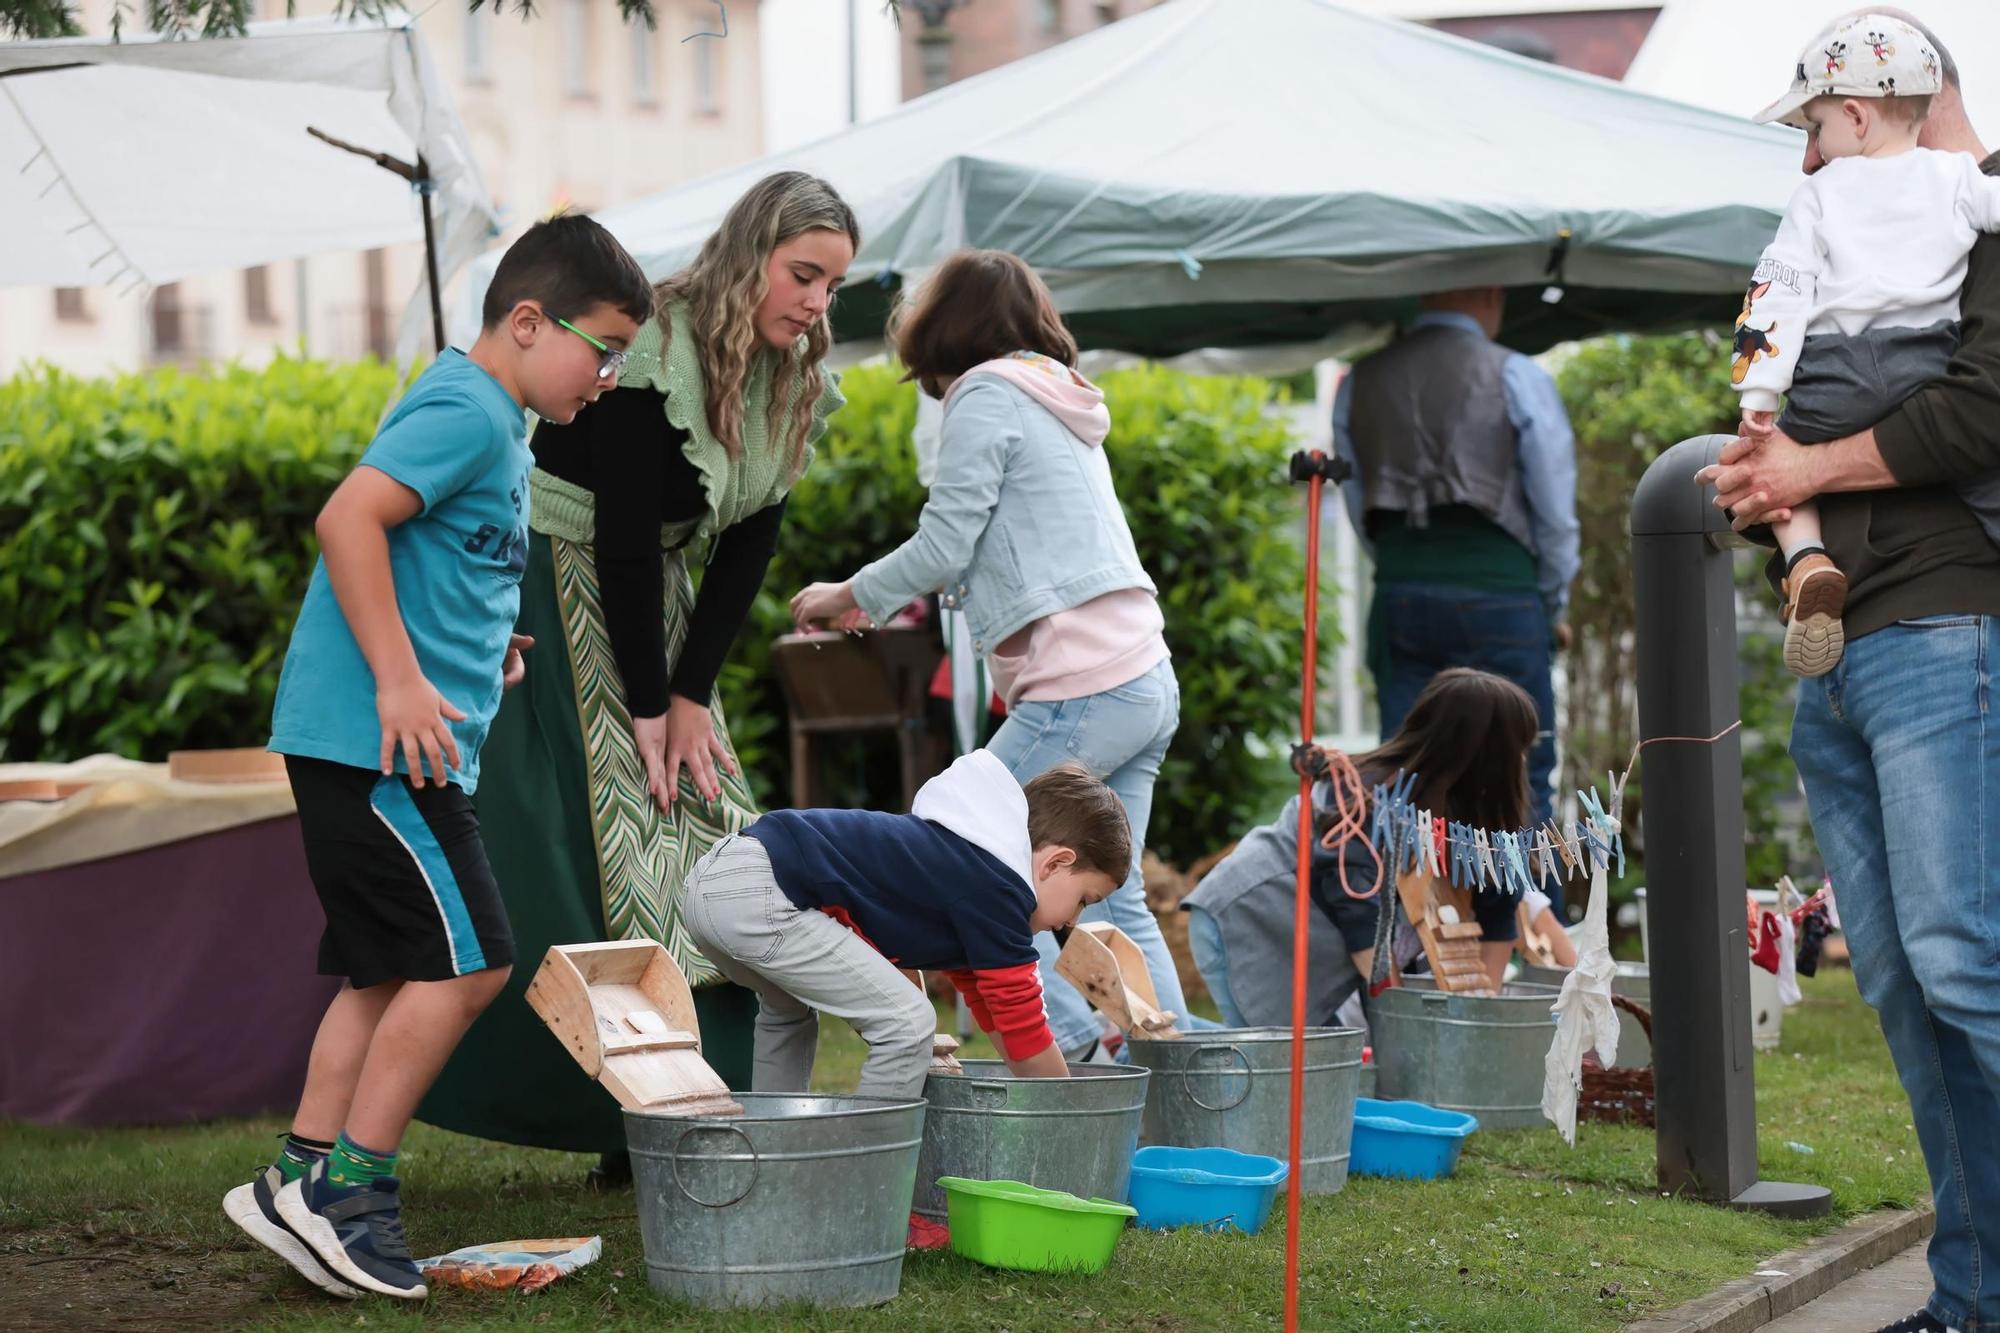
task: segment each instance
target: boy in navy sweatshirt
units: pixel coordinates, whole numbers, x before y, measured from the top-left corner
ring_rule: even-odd
[[[870,1047],[856,1091],[862,1095],[914,1099],[926,1078],[937,1017],[929,1001],[898,969],[943,970],[1017,1077],[1063,1077],[1068,1069],[1046,1022],[1034,933],[1073,927],[1081,908],[1109,896],[1130,866],[1130,832],[1123,806],[1109,788],[1079,764],[1058,765],[1021,786],[1002,762],[984,749],[962,757],[921,789],[906,816],[858,810],[783,810],[766,814],[739,835],[724,840],[696,865],[686,885],[687,922],[696,942],[724,974],[760,995],[753,1082],[754,1091],[805,1091],[809,1086],[821,1010],[846,1019]]]

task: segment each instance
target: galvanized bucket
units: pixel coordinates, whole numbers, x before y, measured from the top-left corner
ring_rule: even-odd
[[[1650,1042],[1646,1031],[1633,1016],[1619,1010],[1620,1036],[1614,1068],[1644,1068],[1651,1063]],[[1651,1011],[1649,965],[1637,962],[1618,962],[1612,986],[1614,993],[1625,996]],[[1518,979],[1522,983],[1550,986],[1559,990],[1568,972],[1565,968],[1524,965]]]
[[[1261,1027],[1201,1031],[1178,1039],[1128,1039],[1134,1063],[1151,1068],[1155,1077],[1147,1101],[1143,1135],[1148,1144],[1194,1147],[1220,1147],[1284,1159],[1288,1156],[1292,1033],[1289,1028]],[[1327,1194],[1342,1190],[1346,1179],[1355,1104],[1361,1078],[1363,1035],[1354,1028],[1310,1028],[1305,1031],[1304,1112],[1300,1181],[1304,1194]]]
[[[1557,988],[1516,982],[1505,985],[1497,996],[1438,992],[1427,978],[1410,977],[1370,1001],[1369,1023],[1381,1097],[1410,1100],[1474,1115],[1484,1129],[1535,1128],[1548,1124],[1540,1110],[1547,1052],[1555,1034],[1551,1007],[1558,995]]]
[[[700,1306],[718,1308],[804,1302],[820,1306],[851,1307],[881,1304],[897,1296],[907,1237],[908,1205],[924,1131],[925,1103],[894,1099],[738,1092],[743,1117],[678,1117],[628,1110],[625,1115],[648,1279],[654,1289]]]
[[[929,1105],[914,1192],[914,1211],[942,1221],[947,1216],[946,1197],[936,1182],[942,1175],[984,1180],[1002,1179],[1117,1202],[1125,1201],[1150,1078],[1146,1069],[1117,1065],[1071,1064],[1066,1079],[1015,1079],[999,1060],[963,1060],[963,1075],[931,1073],[924,1088]]]

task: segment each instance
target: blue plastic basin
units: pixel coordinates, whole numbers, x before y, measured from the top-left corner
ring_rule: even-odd
[[[1154,1229],[1196,1226],[1214,1229],[1232,1227],[1250,1234],[1261,1229],[1287,1176],[1286,1164],[1274,1158],[1216,1147],[1200,1148],[1148,1145],[1134,1155],[1128,1199],[1137,1212],[1136,1224]]]
[[[1452,1174],[1465,1138],[1479,1127],[1477,1119],[1465,1113],[1443,1110],[1418,1102],[1358,1098],[1356,1108],[1349,1170],[1360,1175],[1434,1180]]]

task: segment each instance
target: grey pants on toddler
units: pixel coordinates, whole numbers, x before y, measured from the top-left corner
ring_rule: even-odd
[[[797,908],[779,887],[764,847],[754,838],[738,834],[720,841],[695,866],[684,886],[687,927],[706,956],[730,979],[757,992],[759,1001],[752,1092],[807,1092],[818,1041],[818,1016],[823,1011],[846,1020],[869,1046],[856,1093],[907,1100],[922,1096],[938,1019],[930,1002],[895,966],[853,932],[820,911]]]
[[[1780,425],[1787,435],[1803,444],[1821,443],[1872,428],[1929,381],[1943,377],[1959,343],[1959,324],[1947,320],[1926,328],[1877,328],[1852,336],[1833,334],[1805,337]],[[2000,543],[2000,472],[1954,484],[1955,491],[1977,517],[1991,540]]]

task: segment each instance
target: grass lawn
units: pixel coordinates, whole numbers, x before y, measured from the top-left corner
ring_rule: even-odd
[[[379,1298],[349,1305],[324,1298],[238,1232],[220,1213],[219,1197],[275,1151],[278,1119],[153,1129],[93,1131],[0,1125],[0,1327],[274,1327],[327,1330],[428,1325],[579,1329],[1243,1329],[1279,1326],[1283,1264],[1282,1218],[1258,1237],[1128,1232],[1110,1269],[1094,1280],[990,1272],[945,1253],[910,1256],[898,1300],[878,1310],[717,1315],[690,1311],[648,1290],[631,1193],[589,1194],[579,1184],[590,1161],[576,1155],[508,1148],[417,1126],[405,1150],[411,1247],[419,1255],[501,1238],[601,1233],[605,1257],[535,1297],[444,1291],[417,1309]],[[1844,969],[1804,981],[1806,1001],[1784,1018],[1784,1051],[1757,1058],[1760,1150],[1764,1175],[1831,1186],[1840,1217],[1822,1224],[1784,1223],[1660,1197],[1654,1186],[1653,1138],[1648,1131],[1584,1125],[1572,1151],[1550,1130],[1476,1134],[1454,1179],[1430,1185],[1352,1179],[1342,1194],[1305,1203],[1303,1325],[1314,1329],[1582,1330],[1612,1329],[1756,1270],[1761,1259],[1872,1207],[1914,1205],[1928,1193],[1908,1111],[1878,1030]],[[842,1024],[828,1021],[819,1076],[825,1087],[851,1087],[860,1046]]]

